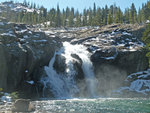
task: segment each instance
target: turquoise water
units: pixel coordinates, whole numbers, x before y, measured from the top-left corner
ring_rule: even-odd
[[[127,99],[121,98],[100,98],[96,99],[75,99],[57,100],[53,100],[39,101],[35,102],[36,106],[36,111],[39,113],[51,113],[49,112],[56,113],[150,113],[150,99],[144,98],[136,99],[138,98],[125,98]]]

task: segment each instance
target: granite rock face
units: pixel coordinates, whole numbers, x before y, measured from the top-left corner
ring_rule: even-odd
[[[53,38],[46,35],[45,33],[41,32],[37,32],[30,29],[29,26],[22,24],[17,24],[6,22],[0,22],[0,87],[4,89],[9,91],[20,88],[24,83],[29,83],[26,81],[34,81],[34,84],[37,84],[40,79],[40,76],[42,76],[42,72],[43,66],[48,65],[48,63],[56,50],[61,46],[61,42],[58,37]]]
[[[74,28],[60,30],[56,29],[49,29],[49,34],[50,36],[52,32],[63,40],[71,42],[73,44],[81,44],[87,47],[87,48],[91,54],[91,60],[96,68],[104,64],[108,64],[118,68],[120,68],[124,70],[129,74],[147,69],[148,67],[148,61],[145,55],[147,51],[142,48],[145,46],[141,39],[134,33],[139,32],[136,34],[141,35],[139,34],[143,32],[138,33],[144,29],[144,26],[125,24],[123,25],[119,24],[117,25],[111,25],[100,27],[90,27]],[[47,30],[44,32],[47,32],[48,34]]]
[[[113,89],[118,88],[122,83],[122,82],[129,74],[147,69],[148,67],[148,61],[145,55],[146,51],[143,49],[144,45],[137,36],[132,33],[144,28],[138,25],[136,30],[135,26],[127,25],[114,25],[102,27],[93,27],[71,28],[60,28],[42,29],[35,26],[30,26],[23,24],[17,24],[8,22],[0,21],[0,88],[3,88],[5,90],[12,91],[18,89],[22,89],[26,91],[26,95],[30,95],[33,90],[33,98],[38,92],[42,92],[42,84],[40,83],[40,79],[42,76],[46,76],[44,69],[44,66],[48,65],[49,62],[53,56],[55,51],[58,51],[62,46],[62,42],[67,41],[73,44],[81,44],[86,46],[91,55],[90,57],[93,64],[96,77],[101,81],[99,85],[102,86],[99,90],[105,94],[109,93]],[[76,80],[84,80],[84,75],[81,66],[82,66],[82,62],[80,58],[75,54],[71,54],[76,60],[73,64],[78,74],[76,76]],[[65,59],[61,56],[58,55],[54,64],[54,69],[59,73],[64,73],[65,69]],[[106,92],[105,89],[109,89]],[[119,80],[120,82],[115,83]]]
[[[91,60],[93,63],[95,74],[99,82],[100,89],[99,87],[99,89],[100,95],[111,96],[112,96],[110,92],[114,89],[118,88],[122,85],[124,80],[129,74],[145,70],[148,68],[148,60],[145,55],[147,51],[143,49],[144,45],[140,38],[136,36],[135,32],[137,32],[144,28],[144,26],[132,25],[134,26],[128,25],[112,25],[110,26],[99,27],[91,28],[93,27],[85,28],[75,28],[59,30],[55,30],[58,32],[54,33],[55,34],[61,38],[63,40],[71,42],[73,44],[81,44],[87,47],[88,50],[91,54]],[[49,33],[54,32],[54,29],[50,29]],[[80,76],[77,77],[80,78]]]

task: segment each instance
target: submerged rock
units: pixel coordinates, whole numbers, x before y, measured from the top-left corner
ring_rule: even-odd
[[[35,107],[31,102],[30,104],[30,100],[21,99],[17,99],[19,100],[16,100],[14,104],[14,108],[11,110],[14,112],[30,112],[33,111],[31,112],[35,111]]]

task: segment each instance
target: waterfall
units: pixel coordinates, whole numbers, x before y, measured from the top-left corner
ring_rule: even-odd
[[[64,41],[63,46],[59,51],[55,52],[55,53],[48,66],[45,66],[45,71],[48,76],[47,78],[43,78],[41,81],[43,82],[44,86],[44,88],[49,87],[50,87],[51,90],[56,98],[70,98],[74,96],[74,94],[79,93],[79,88],[77,87],[75,79],[74,79],[77,72],[75,70],[73,64],[73,60],[77,60],[71,56],[73,55],[71,54],[75,54],[79,56],[82,61],[82,69],[84,73],[86,84],[88,88],[88,93],[93,97],[95,96],[96,92],[96,82],[97,82],[93,71],[93,67],[92,63],[89,58],[90,55],[85,46],[81,45],[73,45],[67,42],[65,42]],[[65,57],[66,70],[64,71],[66,72],[65,75],[59,73],[59,75],[53,67],[55,61],[56,55],[61,55]]]

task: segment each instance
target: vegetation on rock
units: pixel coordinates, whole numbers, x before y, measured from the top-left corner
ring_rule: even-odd
[[[149,53],[148,51],[146,55],[149,59],[149,67],[150,65],[150,24],[148,24],[144,33],[143,34],[142,40],[145,42],[146,46],[146,47],[149,51]]]

